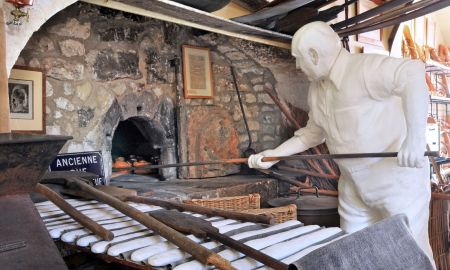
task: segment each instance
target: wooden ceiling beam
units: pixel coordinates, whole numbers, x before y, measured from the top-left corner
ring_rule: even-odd
[[[199,29],[225,35],[255,42],[282,48],[290,48],[290,43],[292,36],[275,32],[260,28],[236,22],[216,16],[210,13],[198,10],[172,1],[164,0],[111,0],[107,1],[103,0],[81,0],[84,2],[109,8],[148,17]]]

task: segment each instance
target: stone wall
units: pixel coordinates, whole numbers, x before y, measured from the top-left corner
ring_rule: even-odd
[[[138,116],[149,120],[163,131],[165,142],[161,147],[167,150],[164,155],[168,155],[167,162],[186,161],[188,149],[179,149],[186,135],[181,132],[184,124],[180,115],[175,111],[200,106],[213,106],[223,109],[230,117],[233,127],[237,132],[238,152],[242,153],[248,145],[248,139],[231,73],[231,66],[236,70],[238,85],[242,95],[244,108],[247,116],[254,149],[259,151],[279,145],[283,131],[283,119],[278,108],[264,91],[264,87],[280,93],[290,93],[297,87],[300,94],[299,100],[304,100],[307,84],[301,73],[295,70],[295,63],[288,51],[193,29],[83,3],[75,3],[51,18],[39,31],[34,34],[21,54],[16,64],[44,69],[47,80],[47,98],[46,103],[47,133],[70,135],[75,138],[63,148],[63,152],[71,152],[100,150],[103,154],[106,173],[110,176],[111,158],[110,152],[112,136],[119,121]],[[184,43],[211,49],[214,87],[214,99],[183,99],[181,47]],[[300,101],[297,107],[302,107],[306,102]],[[221,144],[220,136],[214,143]]]

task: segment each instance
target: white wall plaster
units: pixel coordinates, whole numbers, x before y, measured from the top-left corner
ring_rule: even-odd
[[[34,3],[32,7],[26,7],[25,10],[29,8],[30,12],[29,22],[24,21],[22,26],[6,25],[6,46],[7,50],[6,55],[6,63],[8,74],[14,65],[21,52],[34,32],[38,30],[44,23],[59,11],[78,1],[76,0],[39,0]],[[5,3],[5,0],[0,0],[0,5],[3,9],[5,15],[5,19],[8,23],[12,18],[10,13],[15,7],[9,3]]]

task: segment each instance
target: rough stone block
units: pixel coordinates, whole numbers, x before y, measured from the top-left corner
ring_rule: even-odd
[[[267,134],[271,134],[271,135],[275,134],[276,130],[276,127],[273,125],[263,125],[260,131],[261,131],[261,133]]]
[[[105,81],[109,81],[119,79],[127,78],[134,79],[138,79],[143,76],[139,70],[139,63],[138,54],[134,51],[114,51],[110,48],[101,51],[97,54],[94,61],[92,66],[93,70],[93,78],[96,80]]]
[[[32,58],[29,63],[29,66],[35,68],[40,68],[41,66],[41,65],[40,61],[36,58]]]
[[[217,45],[217,50],[222,53],[225,53],[238,50],[236,48],[229,45],[219,45],[218,47]]]
[[[75,108],[73,104],[67,99],[63,97],[59,97],[54,100],[56,104],[57,108],[68,111],[73,111]]]
[[[232,61],[248,60],[247,59],[249,58],[246,55],[241,52],[237,51],[232,51],[225,54],[228,59]]]
[[[62,24],[55,25],[49,28],[48,31],[50,33],[56,34],[60,36],[70,37],[74,38],[85,39],[89,38],[91,31],[91,24],[89,23],[80,23],[77,19],[73,18],[71,18],[66,21],[66,23]]]
[[[76,87],[77,91],[76,92],[76,96],[83,101],[85,101],[89,98],[90,94],[91,96],[92,86],[90,82],[84,82],[83,84],[79,85]]]
[[[260,129],[260,123],[257,121],[248,121],[248,126],[251,131],[255,131]]]
[[[81,56],[85,54],[85,49],[84,44],[76,40],[70,39],[68,40],[64,40],[59,42],[59,46],[63,55],[67,57],[77,56]]]
[[[264,93],[260,93],[259,95],[258,93],[258,102],[266,104],[275,104],[274,102],[268,94]]]
[[[261,92],[264,91],[264,86],[260,84],[255,85],[253,86],[253,90],[257,92]]]
[[[47,58],[43,60],[43,66],[46,71],[46,75],[52,78],[59,80],[84,80],[84,65],[81,64],[74,61],[70,61],[60,58]]]
[[[54,119],[58,119],[62,118],[63,115],[62,114],[60,111],[54,111],[53,117]]]
[[[94,117],[95,113],[95,109],[86,107],[84,107],[78,110],[78,127],[87,127],[89,124],[90,120]]]
[[[146,53],[147,75],[147,83],[173,83],[175,78],[174,69],[170,65],[170,57],[163,55],[158,51],[153,49],[148,49]]]
[[[69,96],[73,94],[74,92],[74,90],[71,84],[67,82],[66,81],[63,85],[64,95]]]
[[[40,37],[38,44],[39,49],[43,52],[47,52],[55,50],[55,46],[53,42],[49,37],[45,36],[41,38]]]
[[[105,41],[107,42],[112,41],[116,42],[125,41],[133,41],[133,42],[137,41],[140,33],[144,30],[143,27],[138,26],[134,26],[122,25],[118,24],[111,27],[110,25],[106,27],[98,27],[100,28],[95,27],[95,31],[101,41]]]
[[[255,103],[257,100],[255,95],[253,94],[245,94],[245,102],[248,103]]]
[[[54,92],[54,90],[53,85],[48,81],[50,80],[46,80],[46,97],[50,97],[53,96]]]

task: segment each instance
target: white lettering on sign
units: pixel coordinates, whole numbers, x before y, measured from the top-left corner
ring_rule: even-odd
[[[97,164],[98,162],[97,156],[84,156],[82,157],[61,157],[57,159],[56,163],[56,167],[72,166],[76,166],[90,164]]]

